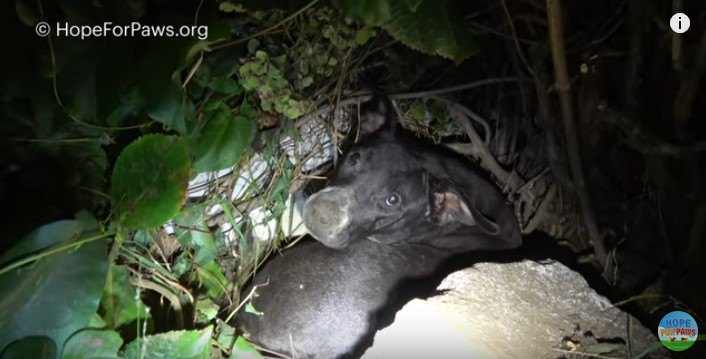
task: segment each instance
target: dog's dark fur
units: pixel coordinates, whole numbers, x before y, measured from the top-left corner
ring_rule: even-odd
[[[298,357],[333,358],[360,354],[360,345],[373,335],[377,327],[377,313],[389,303],[400,283],[432,275],[441,262],[455,254],[476,250],[500,250],[518,247],[521,243],[519,227],[511,207],[499,191],[454,154],[421,141],[399,127],[388,99],[375,99],[368,104],[360,125],[360,140],[342,159],[328,186],[308,199],[304,209],[304,222],[311,233],[319,242],[304,242],[269,261],[244,293],[257,285],[253,306],[264,314],[260,316],[242,312],[239,319],[240,327],[250,333],[252,340],[269,349]]]

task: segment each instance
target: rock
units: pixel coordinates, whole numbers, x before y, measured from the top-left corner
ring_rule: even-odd
[[[631,346],[633,355],[639,354],[652,344],[658,342],[655,331],[646,328],[629,314],[612,305],[609,300],[594,291],[580,274],[557,262],[543,263],[525,261],[507,264],[483,263],[447,276],[438,288],[446,293],[424,300],[416,299],[406,304],[396,315],[394,323],[376,333],[373,346],[366,351],[363,358],[519,358],[602,357],[627,357],[628,320],[632,322],[634,332]],[[660,346],[658,350],[651,352],[650,358],[669,358],[666,350]]]

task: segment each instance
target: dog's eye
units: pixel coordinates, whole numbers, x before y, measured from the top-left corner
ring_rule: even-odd
[[[348,157],[348,161],[350,165],[356,165],[359,161],[361,156],[360,153],[356,152],[352,152]]]
[[[391,194],[385,198],[385,204],[390,207],[394,207],[398,206],[401,202],[400,196],[396,194]]]

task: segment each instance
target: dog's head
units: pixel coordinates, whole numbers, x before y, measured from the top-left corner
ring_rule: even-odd
[[[368,239],[385,243],[425,243],[435,246],[461,250],[510,248],[520,245],[519,228],[515,217],[502,194],[492,185],[448,152],[438,148],[432,148],[399,127],[392,103],[386,98],[376,98],[363,106],[359,129],[360,140],[346,152],[339,163],[329,185],[309,198],[304,206],[303,219],[310,232],[318,241],[330,247],[341,248],[351,241]],[[485,238],[481,241],[457,236],[452,234],[479,235]]]

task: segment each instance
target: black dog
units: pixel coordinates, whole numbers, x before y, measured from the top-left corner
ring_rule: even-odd
[[[319,242],[302,243],[269,261],[257,275],[245,294],[258,284],[253,305],[263,316],[242,312],[239,317],[240,327],[251,335],[252,340],[271,350],[297,357],[334,358],[360,354],[360,346],[377,331],[376,315],[394,296],[399,282],[431,275],[442,261],[455,254],[476,250],[499,250],[520,247],[521,238],[517,220],[501,192],[451,153],[423,142],[398,126],[388,99],[376,99],[368,103],[360,128],[361,140],[344,156],[328,186],[308,199],[304,207],[303,219],[308,229]]]

